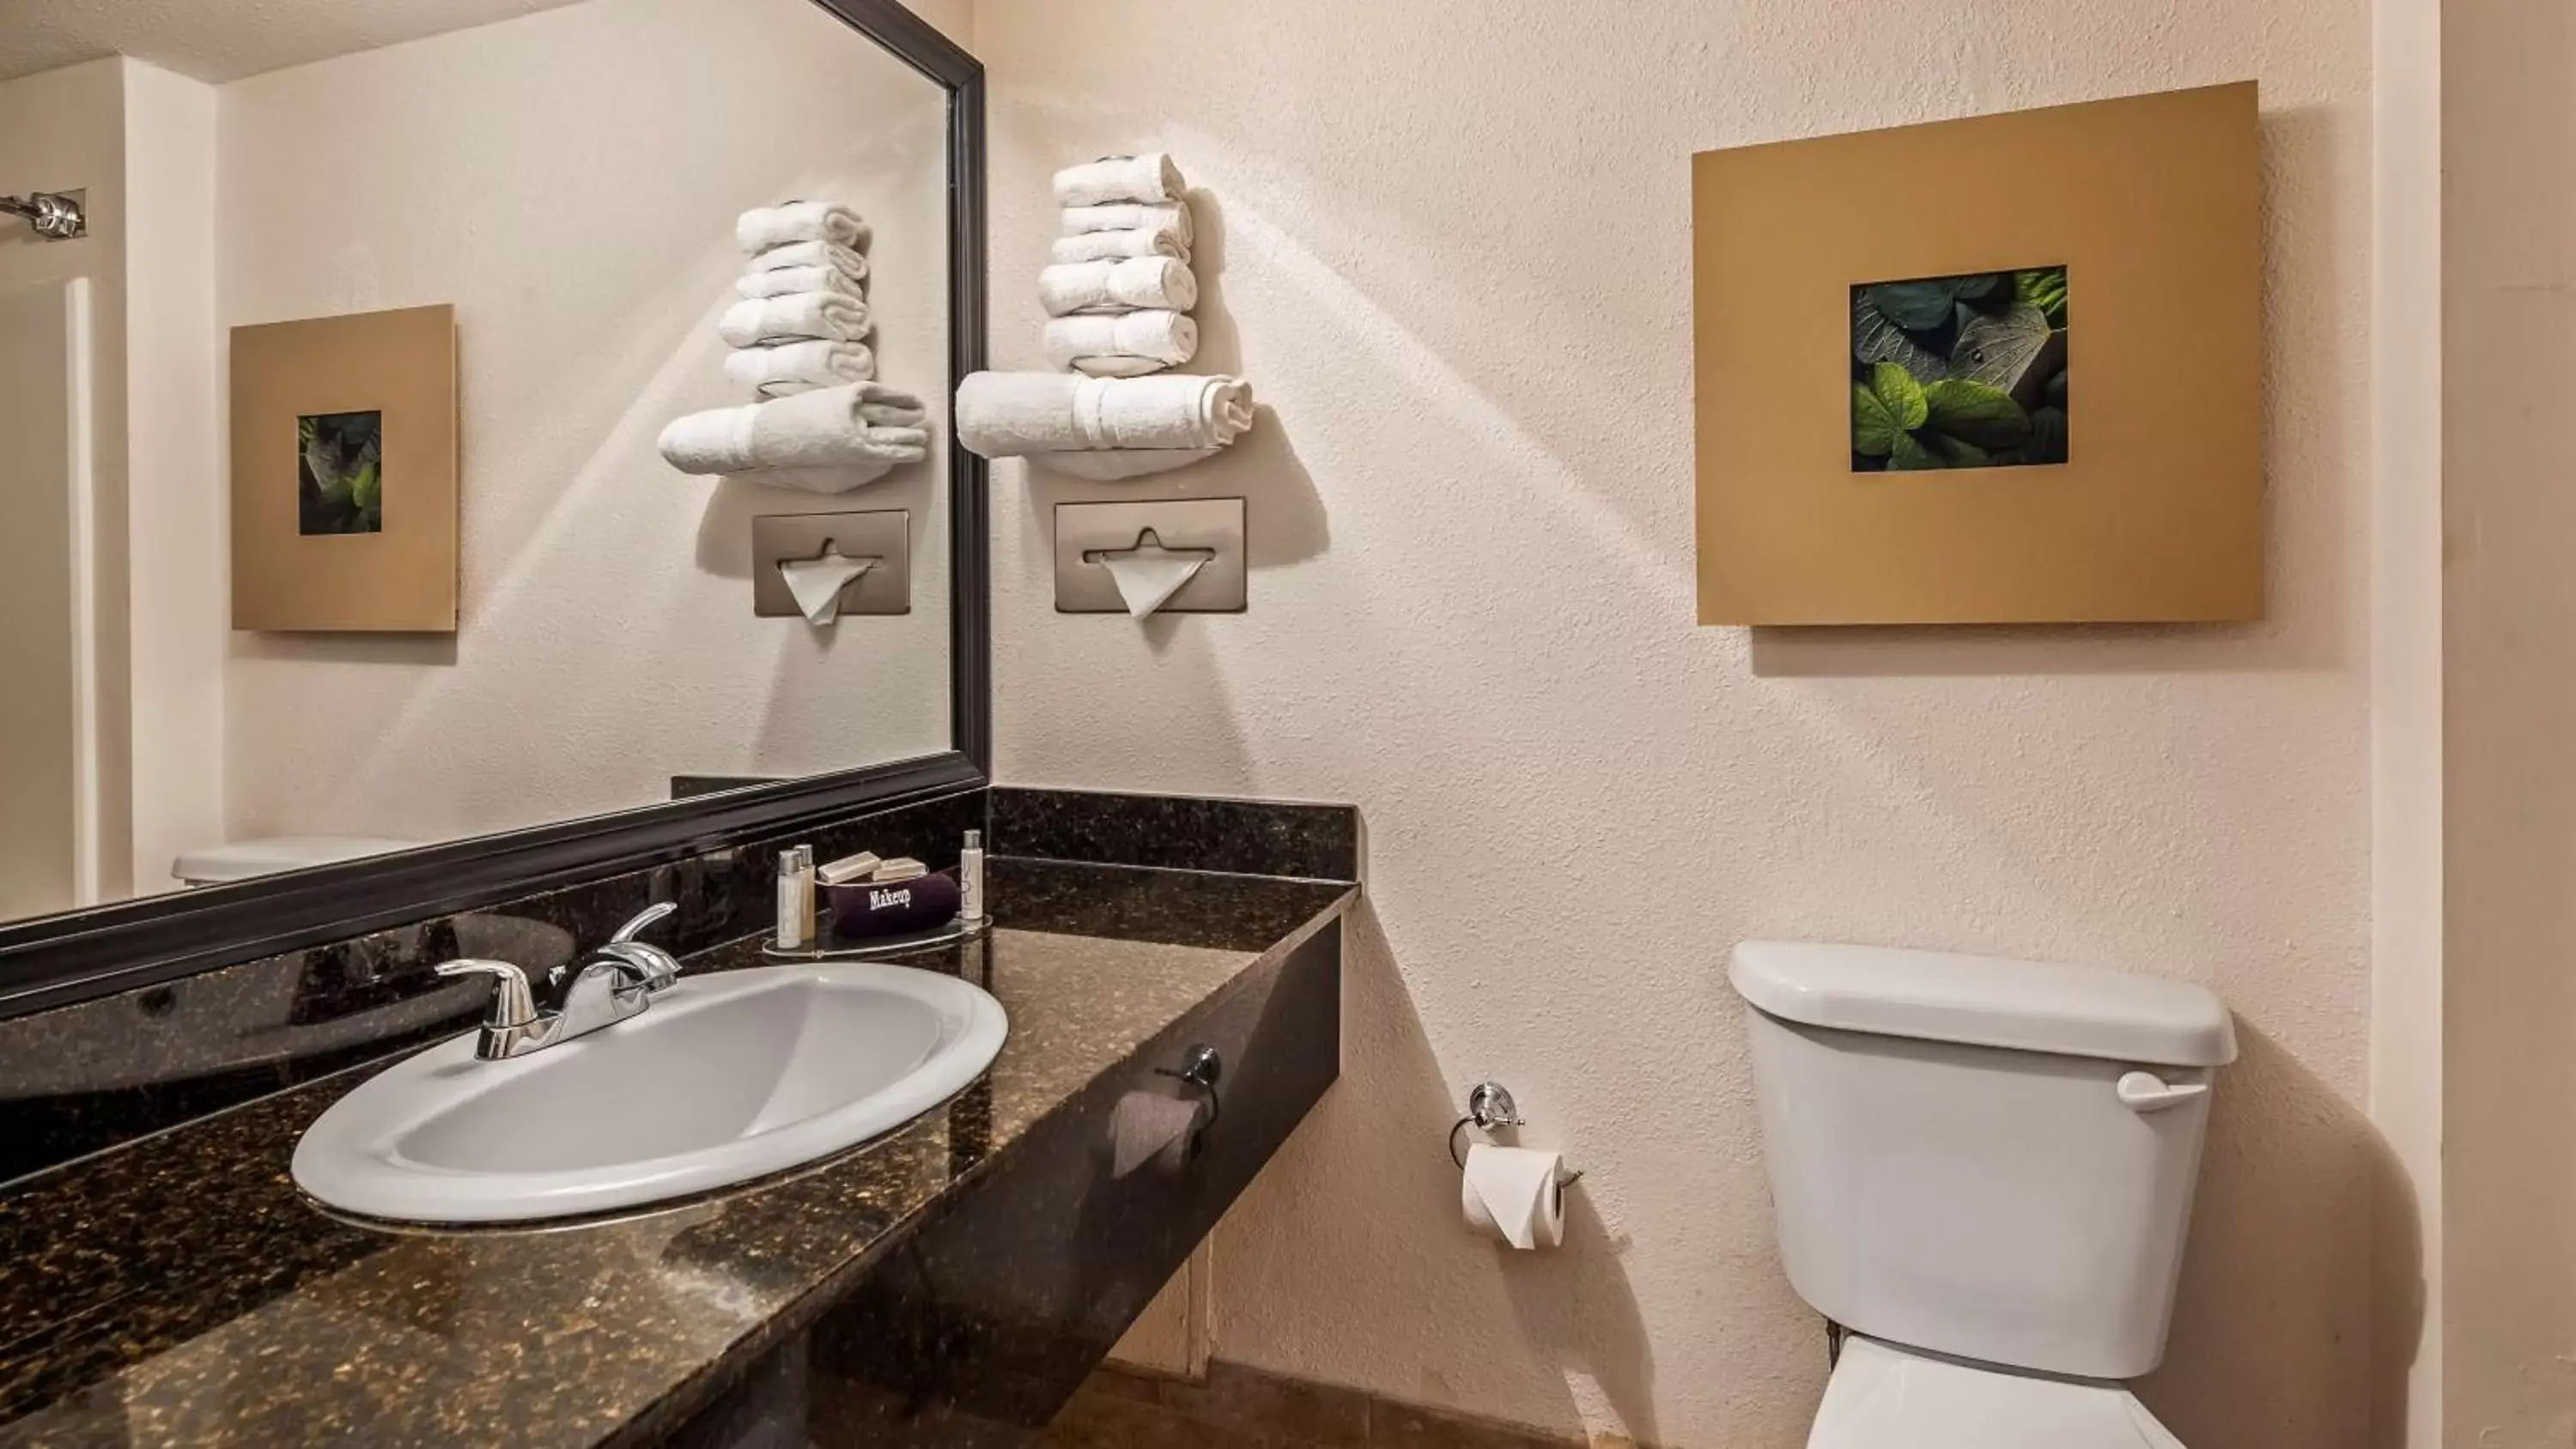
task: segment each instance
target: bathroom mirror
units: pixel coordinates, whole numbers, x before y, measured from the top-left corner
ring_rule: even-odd
[[[817,814],[981,783],[988,754],[982,462],[952,447],[948,399],[983,347],[981,68],[933,22],[962,20],[963,0],[558,0],[203,0],[177,10],[33,0],[0,15],[0,480],[0,1016],[566,881]],[[675,418],[754,403],[735,304],[824,290],[865,303],[830,366],[919,400],[923,436],[874,467],[682,473],[657,442]],[[826,621],[755,614],[756,518],[858,512],[901,553]],[[863,266],[826,251],[832,276],[786,286],[736,236],[741,213],[794,200],[840,204],[864,220]],[[872,425],[904,425],[898,396]]]

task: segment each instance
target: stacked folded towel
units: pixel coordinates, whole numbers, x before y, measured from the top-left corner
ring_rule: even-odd
[[[1197,350],[1197,327],[1187,314],[1197,301],[1197,284],[1189,264],[1192,228],[1184,181],[1167,154],[1105,159],[1060,171],[1053,182],[1065,232],[1040,280],[1041,301],[1050,318],[1045,339],[1052,364],[1095,376],[1132,377],[1187,363]]]
[[[1031,457],[1053,470],[1101,481],[1143,476],[1203,460],[1232,443],[1253,421],[1250,387],[1238,378],[1169,374],[1196,354],[1198,283],[1190,265],[1194,233],[1182,176],[1168,155],[1109,158],[1059,171],[1053,181],[1064,230],[1039,281],[1040,300],[1049,318],[1044,339],[1050,365],[1083,375],[978,373],[961,384],[956,414],[959,442],[985,457]]]
[[[727,377],[753,394],[752,405],[694,413],[666,427],[658,445],[667,462],[685,473],[753,474],[789,486],[836,493],[877,479],[897,465],[926,457],[925,412],[918,397],[876,384],[867,288],[869,228],[853,211],[830,203],[801,201],[745,212],[737,223],[736,238],[750,258],[716,330],[731,349],[724,364]]]

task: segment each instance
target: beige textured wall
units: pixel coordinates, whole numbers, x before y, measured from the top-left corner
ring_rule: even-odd
[[[2566,411],[2561,382],[2576,358],[2576,192],[2576,17],[2567,6],[2514,0],[2447,0],[2443,17],[2445,207],[2443,272],[2446,585],[2446,874],[2445,1307],[2446,1443],[2483,1449],[2553,1449],[2576,1441],[2576,981],[2576,586],[2567,555],[2576,538],[2576,492],[2552,432]]]
[[[800,774],[932,752],[947,746],[947,532],[941,455],[840,499],[677,476],[654,455],[654,436],[681,411],[744,401],[722,376],[714,324],[741,263],[730,236],[738,210],[791,195],[830,195],[871,216],[881,377],[936,399],[946,387],[944,98],[936,88],[805,0],[594,0],[567,8],[236,82],[221,93],[224,325],[440,302],[459,307],[464,492],[462,628],[454,638],[233,636],[226,686],[227,815],[234,836],[316,829],[435,839],[653,802],[675,772]],[[753,513],[908,507],[913,512],[913,614],[845,622],[832,634],[751,616],[748,527]]]
[[[2170,1361],[2143,1392],[2193,1449],[2350,1449],[2398,1416],[2372,1341],[2413,1328],[2374,1311],[2373,1249],[2402,1275],[2413,1227],[2393,1166],[2362,1119],[2369,978],[2370,13],[2361,0],[1938,0],[1915,5],[1621,4],[977,0],[976,43],[995,74],[994,350],[1005,365],[1042,365],[1031,284],[1053,227],[1047,171],[1102,152],[1167,146],[1200,185],[1206,362],[1250,375],[1268,411],[1224,462],[1118,496],[1245,493],[1251,500],[1251,612],[1145,623],[1050,611],[1047,505],[1111,492],[996,471],[999,773],[1013,782],[1356,800],[1368,811],[1372,902],[1354,934],[1345,1079],[1225,1227],[1216,1248],[1217,1351],[1232,1359],[1565,1429],[1584,1424],[1704,1449],[1800,1445],[1824,1369],[1821,1331],[1777,1272],[1740,1028],[1721,974],[1726,946],[1753,934],[1845,938],[2084,960],[2208,981],[2242,1014],[2245,1058],[2225,1077]],[[2272,622],[2236,630],[1747,632],[1692,626],[1688,156],[1699,149],[2252,76],[2264,83]],[[1466,1084],[1496,1073],[1588,1172],[1566,1253],[1511,1261],[1462,1236],[1441,1135]]]
[[[115,545],[127,529],[126,241],[124,61],[108,58],[0,83],[0,192],[85,190],[89,233],[79,240],[41,241],[17,218],[0,218],[0,289],[59,284],[77,276],[90,282],[93,549],[89,566],[95,621],[98,890],[104,898],[122,897],[128,886],[130,770],[127,553]],[[66,876],[20,869],[15,887],[1,892],[0,919],[71,906],[74,887]],[[31,842],[0,847],[0,862],[19,868],[15,852]]]

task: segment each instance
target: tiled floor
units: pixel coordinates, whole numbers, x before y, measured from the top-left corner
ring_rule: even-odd
[[[1059,1416],[1048,1439],[1052,1449],[1380,1449],[1583,1449],[1586,1441],[1401,1404],[1348,1390],[1284,1379],[1229,1365],[1215,1364],[1204,1385],[1153,1379],[1106,1369],[1096,1373]],[[1594,1449],[1610,1449],[1611,1441],[1593,1441]]]

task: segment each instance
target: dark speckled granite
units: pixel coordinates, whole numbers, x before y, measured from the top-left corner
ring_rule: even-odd
[[[981,791],[852,818],[782,838],[700,853],[682,861],[330,945],[253,961],[71,1006],[0,1020],[0,1182],[445,1036],[476,1019],[489,987],[435,977],[430,967],[463,955],[500,957],[541,973],[593,945],[650,902],[670,900],[682,907],[650,936],[680,952],[699,951],[768,927],[774,908],[775,850],[810,841],[823,859],[863,849],[914,855],[938,869],[953,866],[966,830],[984,825]]]
[[[912,961],[985,982],[1011,1013],[1012,1035],[984,1082],[896,1135],[777,1180],[619,1220],[510,1232],[395,1231],[326,1217],[293,1189],[286,1165],[300,1131],[368,1073],[354,1069],[24,1180],[0,1196],[0,1445],[637,1444],[703,1427],[705,1415],[804,1347],[808,1331],[869,1284],[887,1284],[917,1234],[916,1263],[951,1262],[988,1292],[975,1252],[942,1227],[981,1214],[1000,1224],[1044,1223],[1047,1206],[978,1184],[1050,1181],[1043,1164],[1081,1159],[1111,1098],[1199,1026],[1250,1009],[1285,963],[1324,948],[1353,889],[1010,860],[994,865],[994,935]],[[749,940],[694,958],[691,969],[725,969],[757,959]],[[1244,1179],[1273,1144],[1239,1140],[1229,1171]],[[1330,1019],[1288,1035],[1331,1058]],[[1178,1239],[1197,1217],[1123,1224]],[[911,1430],[840,1442],[916,1443]],[[865,1353],[832,1382],[867,1381]]]
[[[1014,856],[1341,881],[1358,881],[1362,835],[1357,810],[1350,806],[1005,787],[990,790],[991,850]]]

